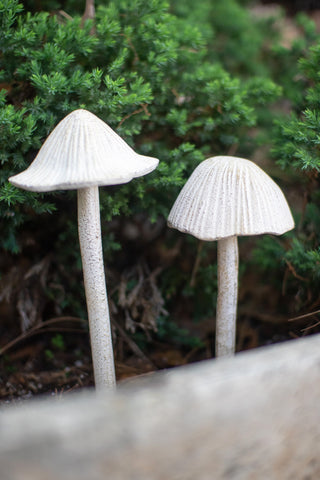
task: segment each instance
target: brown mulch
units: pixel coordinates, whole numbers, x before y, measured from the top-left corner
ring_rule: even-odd
[[[89,337],[86,323],[79,319],[76,327],[76,319],[63,318],[46,321],[23,334],[18,335],[5,345],[1,342],[3,349],[0,353],[0,404],[24,401],[38,395],[57,396],[64,396],[77,389],[90,388],[94,386]],[[191,335],[195,335],[203,341],[203,346],[196,347],[176,345],[168,341],[160,341],[155,338],[143,350],[126,331],[113,325],[115,344],[116,370],[117,381],[121,383],[157,371],[211,358],[214,329],[214,318],[209,318],[199,323],[195,323],[184,314],[184,325]],[[287,317],[256,309],[246,300],[239,307],[239,313],[237,337],[237,352],[302,336],[319,330],[317,323],[317,316],[313,315],[289,322]],[[249,284],[245,289],[240,289],[240,299],[248,293]]]

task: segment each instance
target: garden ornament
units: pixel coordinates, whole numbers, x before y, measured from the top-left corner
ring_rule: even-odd
[[[202,240],[209,241],[217,240],[218,278],[218,290],[216,320],[216,357],[232,356],[235,350],[237,298],[238,294],[238,246],[237,237],[245,235],[256,235],[266,233],[280,235],[294,228],[294,221],[286,200],[282,192],[275,182],[259,166],[248,160],[230,156],[217,156],[205,160],[195,169],[178,196],[170,212],[168,219],[168,225],[181,231],[192,235]]]
[[[78,201],[78,227],[89,323],[95,382],[97,388],[115,386],[115,374],[110,321],[106,288],[102,249],[99,198],[99,186],[113,185],[126,183],[135,178],[149,173],[157,167],[158,159],[139,155],[105,123],[89,111],[78,109],[66,116],[55,128],[44,143],[35,159],[25,171],[8,179],[12,184],[22,189],[39,192],[76,189]]]

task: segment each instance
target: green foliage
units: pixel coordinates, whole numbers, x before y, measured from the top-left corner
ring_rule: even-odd
[[[290,67],[290,73],[295,67],[295,75],[291,75],[291,79],[287,82],[287,77],[282,78],[284,82],[285,93],[292,103],[292,110],[289,117],[280,117],[276,122],[274,154],[280,159],[279,164],[285,168],[289,167],[309,171],[319,171],[319,96],[320,92],[319,81],[318,64],[320,57],[320,36],[316,33],[314,24],[305,21],[305,17],[300,17],[300,21],[305,27],[305,36],[298,42],[294,43],[289,53],[290,61],[292,61],[292,51],[294,52],[293,57],[300,56]]]
[[[268,236],[264,236],[260,238],[255,249],[254,249],[252,257],[254,262],[259,265],[259,269],[265,273],[271,272],[273,275],[275,265],[280,265],[284,263],[284,258],[286,251],[283,244],[279,241],[275,241],[273,237]]]
[[[204,348],[204,343],[199,338],[192,336],[188,330],[183,328],[179,328],[175,322],[171,321],[166,318],[160,317],[157,322],[158,330],[158,338],[167,341],[176,345],[189,347],[192,348]]]
[[[50,343],[52,348],[49,348],[45,349],[44,353],[45,355],[45,359],[50,363],[52,363],[55,359],[55,353],[58,352],[62,352],[66,349],[65,341],[64,337],[60,334],[58,333],[52,337]]]
[[[305,56],[300,58],[298,65],[300,76],[296,79],[300,92],[292,106],[292,110],[290,117],[277,119],[276,126],[275,145],[273,150],[275,155],[279,156],[279,163],[284,167],[292,167],[310,172],[319,171],[320,162],[319,149],[320,140],[319,133],[319,124],[320,120],[319,113],[320,90],[319,83],[318,63],[320,58],[320,36],[316,44],[310,47]]]
[[[296,26],[300,31],[300,35],[293,39],[291,44],[287,46],[282,43],[275,42],[272,46],[272,54],[270,58],[271,63],[270,67],[273,73],[273,78],[283,87],[285,100],[292,102],[296,109],[302,109],[304,100],[304,89],[306,85],[306,80],[304,76],[299,74],[297,67],[298,62],[307,54],[308,48],[316,43],[318,36],[314,22],[304,14],[299,14],[295,20]]]
[[[65,342],[63,336],[60,334],[56,334],[56,335],[52,337],[51,342],[52,347],[53,347],[58,350],[62,351],[65,350]]]
[[[266,32],[274,31],[273,21],[255,20],[241,2],[234,0],[206,0],[196,3],[189,1],[138,0],[96,1],[96,16],[94,21],[81,21],[84,5],[74,0],[37,2],[37,12],[32,1],[23,2],[24,7],[15,0],[0,0],[0,163],[0,222],[1,228],[0,247],[12,253],[23,252],[25,230],[35,232],[35,243],[44,254],[46,248],[39,233],[41,223],[52,224],[52,237],[49,248],[56,254],[57,270],[54,281],[68,284],[67,293],[58,301],[61,311],[69,310],[80,316],[84,316],[83,299],[79,294],[81,278],[74,270],[81,267],[77,236],[75,192],[39,194],[19,190],[8,183],[8,178],[28,167],[49,134],[60,120],[76,108],[86,108],[104,120],[139,153],[160,158],[160,164],[155,172],[124,185],[100,189],[104,250],[110,260],[107,264],[117,264],[115,250],[120,248],[121,238],[111,229],[115,218],[145,213],[154,222],[161,217],[166,217],[180,189],[195,167],[207,157],[236,151],[238,155],[250,155],[257,143],[251,129],[263,123],[268,116],[268,106],[279,97],[282,89],[272,81],[270,74],[275,68],[265,60],[267,51]],[[208,264],[205,254],[194,287],[189,289],[185,272],[164,272],[162,284],[173,296],[182,294],[193,303],[194,318],[201,318],[213,311],[216,292],[215,262]],[[187,341],[182,331],[172,332],[182,343]],[[133,262],[122,253],[122,263]],[[54,289],[47,291],[51,300],[56,293]],[[69,15],[58,13],[61,8]]]
[[[197,163],[210,154],[225,152],[234,145],[248,141],[246,129],[255,125],[260,101],[263,97],[269,101],[277,97],[277,90],[270,80],[256,79],[245,81],[229,74],[219,62],[208,61],[208,50],[201,32],[188,21],[169,13],[167,2],[134,0],[98,4],[95,22],[95,34],[92,34],[93,21],[82,22],[79,15],[67,20],[44,11],[35,13],[25,12],[16,0],[1,1],[0,80],[2,89],[0,95],[0,159],[2,166],[0,181],[0,214],[2,221],[2,246],[16,252],[19,247],[16,237],[17,228],[28,222],[30,213],[53,212],[55,203],[51,195],[38,195],[19,191],[7,184],[7,177],[26,168],[49,133],[64,116],[76,108],[86,108],[101,117],[129,143],[142,153],[157,156],[161,161],[158,171],[127,186],[116,188],[110,196],[105,189],[102,193],[102,208],[106,221],[119,214],[129,215],[136,210],[147,209],[152,219],[166,214],[178,190]],[[225,8],[222,1],[217,11],[221,19]],[[228,8],[238,10],[243,8],[231,2]],[[243,24],[238,27],[243,32]],[[239,18],[246,15],[243,11]]]
[[[189,19],[190,23],[197,26],[203,34],[208,44],[207,57],[211,62],[219,63],[230,72],[246,76],[258,75],[262,76],[269,75],[269,67],[264,58],[266,44],[271,34],[276,38],[277,34],[273,18],[266,19],[254,17],[250,10],[243,7],[243,3],[236,0],[218,0],[212,1],[204,0],[200,2],[173,0],[171,3],[173,11],[180,17]]]
[[[252,108],[247,123],[239,117],[245,128],[246,135],[252,119],[252,125],[258,124],[260,129],[264,127],[269,130],[272,122],[272,113],[265,107],[281,95],[281,87],[272,81],[271,77],[274,73],[274,67],[272,60],[275,55],[271,49],[279,36],[276,26],[277,17],[263,18],[256,16],[247,8],[242,5],[249,2],[240,2],[236,0],[218,0],[214,1],[206,0],[196,3],[189,0],[182,2],[178,0],[173,0],[171,4],[173,11],[181,18],[188,19],[190,23],[197,26],[203,34],[208,46],[205,53],[205,58],[216,70],[220,66],[223,73],[227,72],[236,81],[241,79],[241,84],[244,88],[243,93],[239,99],[244,100],[247,106]],[[242,147],[244,153],[249,156],[253,148],[251,144],[246,144],[248,139],[242,135],[236,140]],[[265,142],[269,140],[267,131],[263,136],[261,130],[259,142]],[[224,139],[231,143],[235,140],[226,132]],[[240,112],[239,108],[233,103],[235,112]],[[215,133],[216,124],[210,125]]]
[[[287,266],[287,288],[294,300],[292,310],[305,309],[317,302],[320,283],[320,253],[319,246],[320,242],[319,199],[320,143],[319,129],[320,125],[319,109],[320,101],[319,67],[320,53],[320,37],[311,21],[304,16],[299,16],[297,20],[302,29],[303,34],[292,44],[291,49],[282,47],[276,50],[276,58],[282,62],[284,68],[277,75],[278,81],[282,82],[285,98],[290,100],[290,111],[288,115],[281,113],[277,117],[273,134],[273,145],[272,152],[279,165],[285,170],[287,179],[291,184],[295,193],[296,221],[296,229],[289,234],[290,242],[290,248],[282,248],[276,243],[267,251],[263,245],[258,248],[258,257],[264,260],[265,265],[269,267],[275,277],[277,269],[274,258],[282,258]]]

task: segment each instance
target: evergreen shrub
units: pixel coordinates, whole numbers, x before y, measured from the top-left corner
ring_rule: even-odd
[[[102,227],[108,263],[120,269],[135,261],[123,252],[117,257],[109,251],[121,248],[121,239],[114,227],[121,220],[143,214],[153,222],[165,219],[180,189],[198,163],[208,156],[232,153],[248,156],[254,148],[255,140],[252,130],[269,104],[279,96],[280,90],[271,79],[263,58],[263,39],[261,22],[255,23],[242,4],[233,0],[193,2],[175,0],[169,5],[165,0],[124,0],[96,2],[96,19],[82,22],[79,2],[37,2],[40,11],[33,11],[33,2],[25,2],[25,8],[15,0],[0,0],[0,201],[1,249],[11,254],[28,255],[34,263],[49,252],[54,254],[57,264],[79,266],[74,192],[39,194],[18,190],[7,182],[8,177],[23,170],[30,164],[44,140],[59,121],[75,108],[86,108],[104,120],[137,151],[160,159],[159,168],[151,174],[119,187],[101,188]],[[214,285],[212,268],[204,267],[199,273],[199,281],[189,294],[201,299],[202,309],[214,306]],[[171,291],[171,299],[186,286],[188,273],[167,271],[162,278],[163,290]],[[81,310],[78,299],[79,282],[66,275],[63,281],[73,283],[65,287],[74,297],[61,306],[62,312],[70,305]],[[185,253],[195,248],[193,239],[184,240]],[[198,21],[193,22],[192,14],[197,11]],[[46,237],[40,229],[44,227],[49,233]],[[210,256],[204,247],[201,256]],[[117,265],[116,258],[122,258],[122,265]],[[222,21],[227,16],[232,22]],[[209,274],[212,287],[208,288]]]
[[[305,15],[300,14],[295,18],[296,24],[299,28],[299,34],[289,47],[279,44],[273,47],[271,66],[272,75],[276,82],[282,86],[283,92],[279,107],[275,112],[274,128],[270,136],[272,143],[271,152],[276,164],[283,170],[280,176],[285,182],[288,198],[296,219],[296,228],[282,239],[273,242],[268,238],[261,239],[255,252],[254,260],[260,271],[266,276],[266,280],[282,292],[281,304],[276,305],[279,314],[285,312],[286,318],[307,314],[298,322],[288,324],[288,330],[292,329],[295,335],[300,336],[309,332],[313,333],[318,327],[316,315],[308,315],[319,310],[320,264],[320,220],[319,201],[320,141],[319,132],[320,122],[319,111],[320,87],[319,78],[320,36],[313,21]],[[307,330],[301,330],[307,325]]]

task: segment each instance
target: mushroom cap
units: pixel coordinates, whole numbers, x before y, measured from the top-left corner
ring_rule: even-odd
[[[168,225],[203,240],[217,240],[236,235],[255,235],[265,233],[280,235],[294,228],[294,221],[286,200],[280,188],[260,167],[248,160],[230,156],[216,156],[203,161],[194,171],[180,192],[170,212],[168,219]]]
[[[70,189],[76,189],[93,186],[112,185],[125,183],[135,178],[149,173],[155,169],[159,163],[158,159],[137,154],[132,148],[103,121],[89,111],[82,109],[78,109],[69,114],[56,126],[42,146],[34,160],[26,170],[8,179],[12,184],[23,189],[37,192]]]

